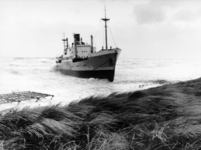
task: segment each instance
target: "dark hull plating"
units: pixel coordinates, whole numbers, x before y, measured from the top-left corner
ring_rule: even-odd
[[[64,70],[60,70],[62,73],[68,75],[77,77],[86,78],[94,78],[103,79],[107,79],[112,82],[114,80],[114,76],[115,70],[103,70],[97,71],[99,70],[95,71],[78,71]]]
[[[61,73],[72,76],[84,78],[92,78],[107,79],[112,82],[114,80],[115,70],[116,61],[117,57],[117,53],[108,53],[110,54],[106,54],[98,56],[90,57],[87,59],[76,61],[78,60],[64,61],[60,62],[62,63],[57,63],[57,68]]]

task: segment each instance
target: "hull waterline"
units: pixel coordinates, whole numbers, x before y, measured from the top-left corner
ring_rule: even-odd
[[[91,71],[79,71],[63,70],[61,68],[60,72],[67,75],[76,77],[85,78],[92,78],[103,79],[107,79],[111,82],[115,81],[114,80],[114,78],[115,70],[107,70]]]

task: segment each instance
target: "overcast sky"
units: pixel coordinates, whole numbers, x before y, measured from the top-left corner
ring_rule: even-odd
[[[107,17],[110,18],[108,33],[109,39],[108,43],[113,47],[118,47],[122,50],[121,57],[124,58],[128,57],[139,58],[178,58],[201,59],[201,0],[0,0],[0,57],[54,57],[63,52],[63,44],[61,40],[64,32],[71,42],[73,42],[73,33],[80,33],[84,41],[91,42],[89,37],[92,33],[94,37],[97,50],[101,48],[104,43],[104,23],[99,21],[104,15],[104,7],[106,4],[107,10]]]

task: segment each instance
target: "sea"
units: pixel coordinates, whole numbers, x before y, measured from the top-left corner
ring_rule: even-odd
[[[2,57],[4,58],[0,58],[0,67],[1,71],[0,76],[0,94],[6,94],[16,92],[30,91],[37,92],[54,95],[53,100],[46,98],[39,102],[31,101],[25,101],[18,104],[16,103],[0,105],[0,110],[8,109],[13,108],[19,108],[41,106],[60,104],[61,105],[67,105],[72,102],[75,102],[87,97],[94,96],[106,96],[112,93],[116,93],[131,92],[159,86],[166,84],[173,83],[195,79],[201,77],[201,59],[155,59],[119,58],[116,65],[116,69],[114,82],[110,82],[105,79],[101,79],[89,78],[89,79],[73,77],[62,74],[56,69],[55,64],[55,58],[8,58]]]

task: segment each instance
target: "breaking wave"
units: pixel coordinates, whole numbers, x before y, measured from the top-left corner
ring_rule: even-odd
[[[113,92],[122,92],[140,90],[138,89],[146,88],[168,84],[174,83],[180,81],[188,80],[198,78],[200,77],[201,64],[201,60],[190,61],[188,60],[157,60],[135,59],[119,59],[117,63],[114,82],[109,82],[108,80],[96,79],[92,78],[86,79],[67,76],[60,73],[55,66],[55,58],[0,58],[0,66],[1,70],[0,79],[1,89],[1,93],[6,93],[14,91],[20,91],[25,90],[42,92],[52,94],[61,99],[66,99],[64,100],[69,101],[93,95],[100,95],[109,94]]]

